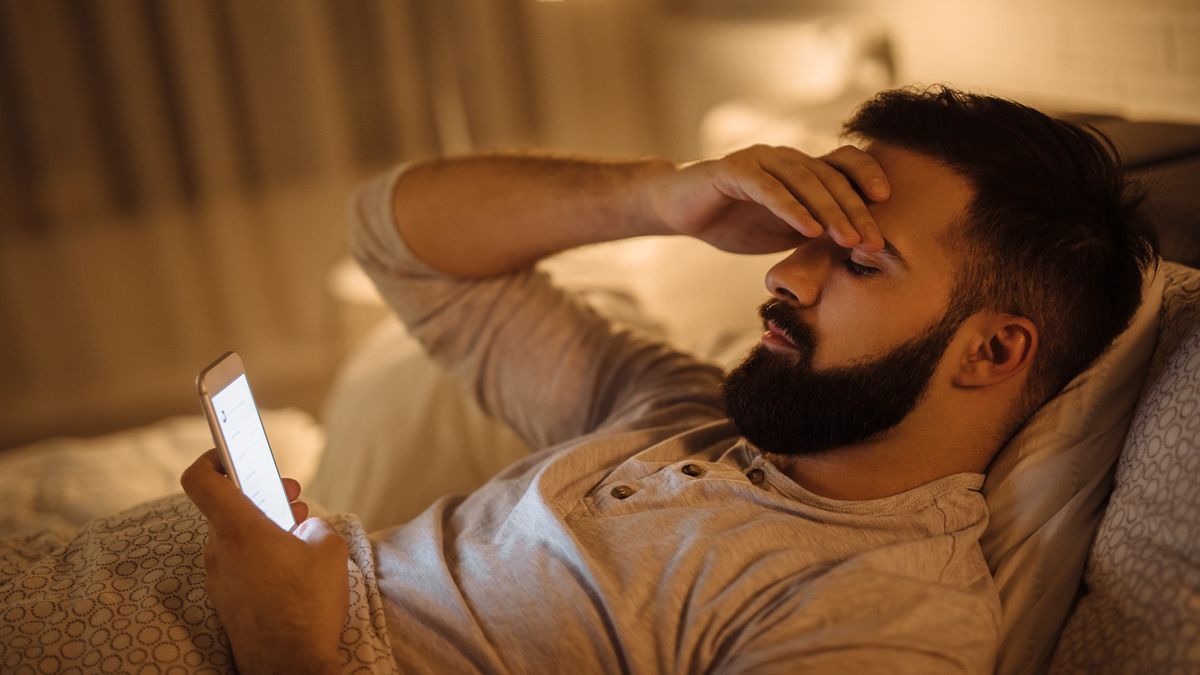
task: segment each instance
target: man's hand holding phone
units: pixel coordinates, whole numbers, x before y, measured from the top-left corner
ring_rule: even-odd
[[[298,526],[290,534],[270,519],[226,477],[216,448],[205,453],[183,473],[180,484],[209,522],[205,561],[208,595],[228,634],[238,670],[244,673],[273,672],[319,673],[337,672],[339,665],[337,647],[350,601],[347,568],[348,550],[344,541],[326,521],[316,517],[308,518],[308,506],[299,501],[300,483],[290,478],[282,481]]]
[[[308,517],[308,507],[299,499],[300,483],[280,475],[239,355],[230,351],[201,371],[197,378],[197,390],[217,446],[203,455],[180,477],[184,490],[208,520],[208,542],[204,553],[208,596],[227,632],[239,671],[312,673],[335,672],[338,668],[338,643],[349,605],[348,546],[326,521]]]

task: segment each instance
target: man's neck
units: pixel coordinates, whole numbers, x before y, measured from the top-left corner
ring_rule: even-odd
[[[949,475],[966,472],[982,473],[994,450],[982,447],[986,439],[976,438],[960,443],[943,436],[939,438],[915,438],[893,437],[833,448],[809,455],[796,456],[768,454],[768,459],[782,472],[806,490],[826,498],[851,501],[877,499],[901,493]]]

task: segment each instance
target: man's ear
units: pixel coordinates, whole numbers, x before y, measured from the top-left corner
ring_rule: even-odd
[[[1002,383],[1025,372],[1032,362],[1037,350],[1039,338],[1037,328],[1028,318],[1009,314],[985,314],[978,314],[964,324],[968,334],[969,344],[951,381],[958,387],[983,387]]]

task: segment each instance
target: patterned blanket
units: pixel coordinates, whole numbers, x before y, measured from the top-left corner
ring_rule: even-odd
[[[116,515],[92,521],[73,534],[68,530],[52,530],[0,540],[0,671],[6,673],[78,671],[91,672],[236,672],[228,639],[206,594],[202,553],[208,536],[206,521],[186,497],[180,494],[141,505]],[[385,627],[383,602],[377,587],[372,549],[356,516],[329,517],[330,523],[348,543],[350,603],[339,649],[344,672],[397,672]]]

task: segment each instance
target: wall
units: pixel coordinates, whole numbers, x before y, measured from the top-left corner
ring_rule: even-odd
[[[1200,1],[1187,0],[1011,0],[1005,2],[981,0],[894,0],[873,2],[865,8],[883,19],[891,31],[900,81],[948,81],[966,87],[980,87],[1058,108],[1101,109],[1141,118],[1200,120]]]
[[[666,6],[675,16],[733,21],[783,21],[833,15],[855,15],[882,22],[889,35],[896,61],[897,83],[944,82],[962,87],[986,90],[1056,108],[1084,108],[1119,113],[1134,117],[1192,121],[1200,120],[1200,1],[1192,0],[796,0],[675,0]]]

